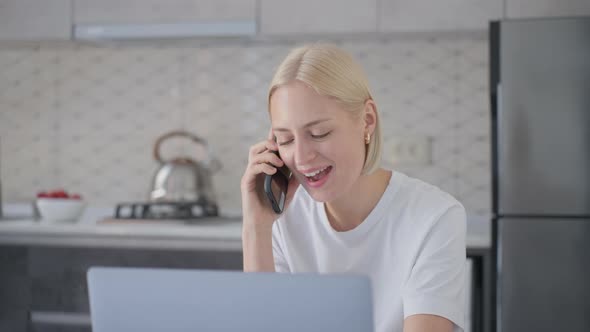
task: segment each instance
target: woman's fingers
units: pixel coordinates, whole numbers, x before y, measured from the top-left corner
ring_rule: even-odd
[[[256,177],[260,174],[274,175],[273,174],[277,172],[277,168],[273,166],[266,163],[258,163],[260,164],[251,165],[247,170],[246,174],[246,178],[252,179],[249,181],[255,181]]]
[[[254,168],[257,174],[264,173],[270,175],[275,174],[277,170],[278,169],[266,163],[262,163],[254,166]]]
[[[271,152],[266,152],[268,153],[262,153],[254,156],[250,161],[251,164],[254,165],[262,163],[266,163],[271,164],[277,167],[280,167],[284,165],[284,162],[275,154]]]
[[[268,150],[277,151],[278,147],[277,143],[271,140],[267,140],[258,143],[250,147],[249,156],[251,160],[254,156],[255,156],[264,152]]]

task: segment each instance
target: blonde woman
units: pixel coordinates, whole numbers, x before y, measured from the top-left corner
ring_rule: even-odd
[[[249,161],[241,182],[243,213],[243,250],[245,271],[271,271],[290,273],[308,272],[323,273],[360,273],[370,276],[373,288],[375,326],[377,332],[394,331],[461,331],[464,327],[466,238],[466,217],[464,207],[451,196],[436,187],[398,172],[380,167],[381,136],[378,112],[363,71],[350,55],[333,45],[313,44],[292,50],[278,68],[271,82],[268,97],[271,128],[267,139],[250,147]],[[294,173],[289,183],[284,213],[276,215],[264,195],[261,182],[265,174],[273,174],[284,164]],[[271,151],[279,151],[279,157]]]

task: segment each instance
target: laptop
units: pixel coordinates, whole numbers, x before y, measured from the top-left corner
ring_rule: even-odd
[[[270,273],[248,273],[233,271],[133,268],[91,267],[87,273],[92,327],[93,332],[119,332],[140,331],[145,332],[224,331],[257,332],[271,331],[316,332],[336,331],[343,332],[370,332],[374,331],[371,286],[367,276]]]

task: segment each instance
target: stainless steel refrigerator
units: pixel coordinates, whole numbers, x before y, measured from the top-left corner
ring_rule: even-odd
[[[590,17],[508,20],[492,22],[490,26],[490,81],[492,117],[492,184],[493,190],[492,253],[495,270],[495,284],[492,296],[492,330],[501,332],[546,331],[590,332]]]

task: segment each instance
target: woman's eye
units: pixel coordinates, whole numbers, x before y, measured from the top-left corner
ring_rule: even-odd
[[[331,132],[327,132],[327,133],[319,135],[312,135],[314,134],[310,135],[315,139],[320,139],[328,136]]]
[[[281,146],[286,145],[292,142],[294,140],[290,139],[292,140],[289,140],[277,142],[278,145]]]

